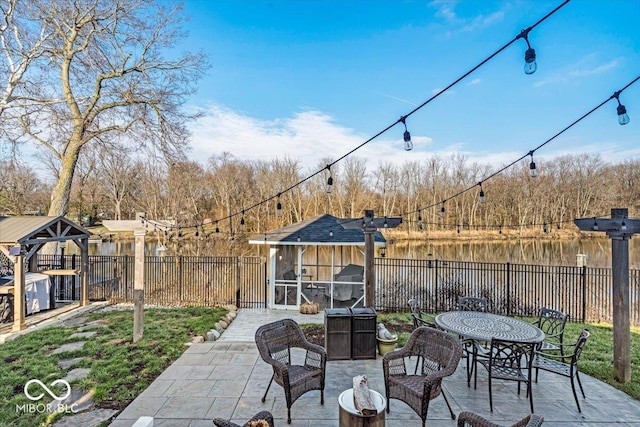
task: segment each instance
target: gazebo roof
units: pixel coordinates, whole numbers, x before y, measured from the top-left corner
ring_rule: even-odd
[[[57,241],[75,240],[76,239],[87,238],[91,235],[89,231],[62,216],[57,217],[49,216],[16,216],[4,217],[0,216],[0,245],[11,245],[24,244],[29,245]]]
[[[365,243],[364,233],[361,228],[349,229],[344,228],[339,222],[344,220],[328,214],[319,215],[319,216],[264,233],[256,235],[249,239],[249,244],[286,245],[304,245],[327,246],[363,246]],[[385,246],[386,240],[378,230],[374,234],[374,242],[376,246]]]

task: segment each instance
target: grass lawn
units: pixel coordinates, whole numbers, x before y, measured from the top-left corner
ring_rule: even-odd
[[[84,379],[71,382],[72,390],[94,391],[93,399],[98,408],[122,409],[151,384],[154,379],[184,352],[186,343],[194,336],[206,334],[220,318],[226,314],[226,310],[221,308],[179,308],[175,309],[146,309],[144,320],[144,338],[132,344],[133,316],[132,310],[94,312],[88,316],[88,321],[100,320],[107,327],[94,329],[99,332],[88,340],[81,350],[53,355],[48,353],[63,344],[80,340],[69,338],[80,325],[69,327],[52,327],[32,332],[0,346],[0,426],[28,426],[47,425],[56,418],[40,411],[29,412],[16,406],[34,403],[24,395],[24,386],[30,379],[37,379],[48,385],[53,381],[65,377],[65,371],[57,364],[60,360],[82,357],[81,361],[70,368],[90,368],[90,374]],[[52,401],[47,394],[38,403],[48,404]],[[34,384],[32,394],[44,392]],[[61,395],[65,390],[59,388],[56,394]]]
[[[565,343],[574,343],[579,335],[583,328],[588,328],[591,334],[579,362],[580,371],[599,379],[626,393],[635,399],[640,400],[640,328],[632,328],[631,335],[631,382],[627,384],[618,383],[614,378],[613,355],[613,331],[611,325],[574,323],[569,322],[565,330]],[[401,330],[400,325],[411,322],[409,313],[390,313],[378,315],[378,322],[383,322],[391,332]],[[404,345],[410,332],[399,332],[398,346]],[[584,391],[589,398],[589,389]],[[531,322],[536,319],[522,319]]]

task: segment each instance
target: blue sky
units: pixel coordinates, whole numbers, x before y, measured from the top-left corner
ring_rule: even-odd
[[[299,160],[308,172],[315,172],[326,158],[338,158],[408,113],[560,4],[561,0],[490,1],[472,0],[450,1],[349,1],[307,1],[186,0],[188,38],[178,48],[206,52],[212,66],[188,104],[204,111],[206,116],[191,126],[193,134],[191,158],[200,161],[226,150],[238,158],[267,160],[285,156]],[[379,161],[423,160],[435,154],[445,158],[456,152],[466,155],[470,161],[490,165],[495,169],[524,155],[640,75],[640,0],[573,0],[531,32],[528,39],[537,53],[538,71],[531,76],[523,73],[525,41],[519,40],[439,98],[406,119],[415,147],[410,153],[403,150],[402,127],[398,125],[353,154],[367,160],[371,172]],[[613,100],[564,135],[536,152],[536,163],[542,169],[545,158],[568,153],[601,153],[604,161],[617,162],[640,155],[640,81],[620,95],[632,121],[624,127],[617,123],[616,104]]]

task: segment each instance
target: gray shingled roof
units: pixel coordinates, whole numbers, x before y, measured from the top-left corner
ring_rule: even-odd
[[[338,223],[338,218],[328,214],[324,214],[314,218],[306,220],[264,233],[256,235],[249,239],[249,244],[293,245],[315,245],[338,246],[349,246],[364,245],[364,234],[362,230],[358,228],[354,229],[346,229]],[[382,246],[386,241],[381,232],[375,232],[374,237],[375,245]],[[332,230],[333,236],[330,235]]]
[[[71,240],[74,238],[90,237],[90,232],[82,227],[63,217],[43,216],[12,216],[10,217],[0,217],[0,244],[20,244],[34,240],[48,240],[52,241]],[[60,238],[62,237],[68,237],[68,239]]]

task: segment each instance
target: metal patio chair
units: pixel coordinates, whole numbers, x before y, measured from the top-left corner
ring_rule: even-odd
[[[578,362],[587,341],[590,335],[589,331],[585,327],[582,331],[576,343],[567,345],[566,343],[563,347],[573,347],[572,354],[555,355],[544,352],[536,352],[533,359],[532,368],[536,368],[536,383],[539,369],[570,378],[574,398],[579,412],[581,412],[581,409],[575,387],[574,378],[577,379],[583,398],[586,398],[579,376],[578,366]],[[568,359],[568,363],[563,362]]]
[[[467,384],[469,388],[472,374],[477,378],[477,359],[488,359],[488,344],[484,342],[479,342],[475,340],[460,337],[464,352],[464,357],[466,360]],[[488,300],[483,297],[473,297],[466,296],[462,297],[458,297],[457,304],[457,310],[464,311],[489,312],[488,307]],[[476,382],[474,378],[474,389],[476,386]]]
[[[532,363],[536,344],[527,342],[507,341],[493,338],[491,342],[488,359],[478,359],[478,363],[484,366],[488,371],[488,380],[490,409],[493,413],[492,379],[515,381],[518,383],[518,393],[520,395],[521,383],[525,383],[527,388],[527,396],[529,397],[531,413],[534,413],[533,399],[531,388],[531,379]]]
[[[557,310],[544,307],[540,307],[539,312],[538,319],[533,323],[545,333],[545,339],[538,348],[537,351],[548,352],[559,352],[563,356],[563,346],[565,326],[569,318],[569,315]]]

